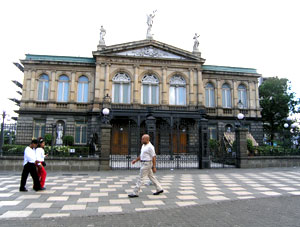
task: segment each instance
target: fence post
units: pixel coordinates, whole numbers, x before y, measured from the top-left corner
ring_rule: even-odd
[[[244,128],[238,128],[235,130],[236,136],[236,150],[237,164],[237,168],[242,168],[242,159],[246,157],[247,157],[247,132],[248,130]]]

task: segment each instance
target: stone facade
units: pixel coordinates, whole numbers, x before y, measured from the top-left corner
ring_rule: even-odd
[[[104,46],[93,53],[93,58],[34,55],[28,54],[25,59],[21,61],[24,66],[24,76],[23,89],[18,121],[19,125],[25,124],[32,125],[32,132],[22,130],[18,132],[17,143],[27,144],[33,136],[52,132],[46,127],[61,122],[65,128],[74,127],[74,132],[64,132],[78,138],[74,142],[82,145],[86,144],[93,133],[100,133],[101,120],[100,115],[105,97],[111,97],[110,105],[112,116],[112,122],[117,121],[128,129],[128,121],[132,120],[134,125],[138,128],[137,135],[148,130],[145,125],[145,131],[142,126],[150,115],[155,118],[155,124],[159,129],[159,122],[166,122],[171,130],[175,127],[183,132],[189,130],[187,144],[196,145],[198,141],[197,133],[201,119],[207,119],[209,138],[215,137],[220,140],[224,131],[229,127],[234,130],[237,114],[242,111],[246,118],[244,123],[258,142],[262,143],[262,127],[258,93],[258,80],[260,76],[255,69],[205,65],[200,52],[195,53],[186,51],[152,39],[139,41],[110,46]],[[157,101],[152,101],[156,99],[153,95],[149,104],[144,95],[150,95],[150,88],[146,94],[143,82],[144,75],[150,75],[157,79]],[[239,100],[238,85],[244,85],[247,102],[247,106],[239,109],[237,104]],[[209,82],[213,86],[214,98],[214,104],[208,107],[206,101],[206,86]],[[231,106],[225,108],[223,104],[223,84],[229,85]],[[129,89],[123,85],[116,86],[114,81],[118,73],[126,75]],[[80,85],[80,79],[84,76],[87,80],[88,90],[85,94],[84,85]],[[172,80],[176,77],[183,81],[183,85],[172,85]],[[124,102],[122,97],[124,89],[128,89],[128,101]],[[159,136],[159,141],[173,141],[167,136]],[[139,137],[130,132],[130,138],[136,142]],[[81,93],[86,97],[85,101],[79,97]],[[183,120],[186,121],[185,126],[181,127]],[[66,81],[62,81],[61,76],[65,76]],[[177,97],[172,97],[173,93]],[[40,129],[44,127],[46,131]]]

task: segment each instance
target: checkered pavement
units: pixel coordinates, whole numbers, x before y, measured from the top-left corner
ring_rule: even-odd
[[[200,171],[158,171],[157,177],[164,189],[164,193],[156,196],[151,194],[156,191],[154,187],[148,180],[142,188],[139,198],[128,198],[128,194],[132,192],[136,181],[138,172],[127,171],[118,171],[79,173],[70,173],[66,174],[58,173],[49,173],[46,182],[47,190],[36,192],[32,190],[32,181],[30,177],[28,178],[27,185],[28,192],[19,192],[19,185],[21,174],[9,173],[0,173],[0,219],[9,218],[42,218],[95,215],[111,213],[123,213],[180,207],[186,206],[206,204],[220,201],[261,198],[273,196],[277,196],[300,195],[300,169],[290,169],[283,171],[279,169],[273,171],[269,169],[241,171],[236,170],[228,171]]]

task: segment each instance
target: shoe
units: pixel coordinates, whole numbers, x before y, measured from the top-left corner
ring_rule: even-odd
[[[47,190],[45,189],[47,188],[43,187],[38,190]]]
[[[131,198],[140,197],[138,195],[134,194],[129,194],[128,197]]]
[[[25,188],[20,188],[19,191],[24,192],[26,192],[29,191]]]
[[[158,195],[164,192],[165,191],[162,190],[158,191],[152,194],[154,195]]]

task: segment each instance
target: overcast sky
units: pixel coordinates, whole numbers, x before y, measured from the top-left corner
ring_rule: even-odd
[[[265,77],[275,76],[288,78],[292,83],[292,88],[296,93],[300,86],[300,71],[299,67],[300,39],[300,3],[296,0],[189,0],[182,1],[168,0],[86,0],[82,1],[72,0],[12,0],[0,1],[0,22],[1,26],[0,45],[0,74],[1,78],[0,89],[0,108],[7,110],[10,115],[17,116],[12,111],[18,107],[7,98],[21,98],[16,92],[17,88],[10,80],[17,80],[23,84],[23,75],[12,63],[24,58],[27,53],[34,54],[72,56],[92,57],[92,51],[96,51],[99,40],[99,32],[102,24],[107,32],[105,37],[106,45],[111,45],[145,39],[147,30],[146,15],[157,9],[152,30],[154,39],[189,51],[193,49],[193,37],[195,33],[200,34],[199,41],[199,48],[202,53],[202,57],[206,59],[206,64],[239,67],[254,68]],[[296,96],[300,98],[300,90]]]

